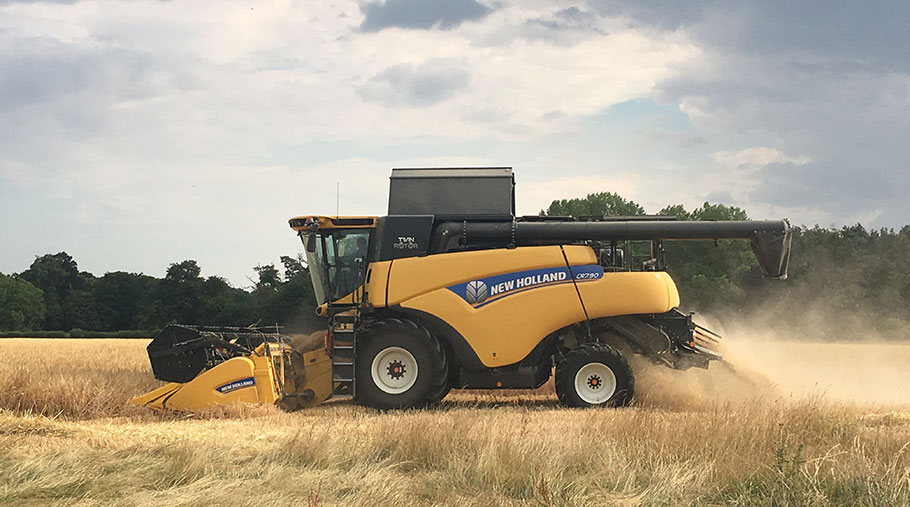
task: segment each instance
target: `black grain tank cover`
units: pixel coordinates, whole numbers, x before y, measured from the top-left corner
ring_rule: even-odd
[[[433,215],[411,215],[407,216],[390,216],[382,217],[377,220],[375,236],[371,260],[380,261],[427,255],[434,219]]]
[[[514,190],[514,176],[510,167],[476,167],[472,168],[394,168],[390,178],[389,215],[434,215],[439,219],[511,219],[515,213]]]

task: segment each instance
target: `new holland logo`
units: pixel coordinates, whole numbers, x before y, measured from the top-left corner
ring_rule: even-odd
[[[469,304],[478,304],[483,302],[488,298],[489,293],[487,285],[482,280],[475,280],[467,284],[465,290],[465,298]]]
[[[598,265],[584,265],[580,266],[560,266],[519,271],[489,276],[471,281],[459,283],[446,288],[475,308],[480,308],[514,294],[518,294],[530,290],[562,284],[593,282],[602,278],[604,274],[603,268]]]
[[[255,382],[254,377],[246,377],[248,378],[239,379],[222,385],[215,388],[219,393],[226,394],[236,390],[255,386]]]

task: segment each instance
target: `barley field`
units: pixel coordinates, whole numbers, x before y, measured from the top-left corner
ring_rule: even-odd
[[[634,406],[623,409],[574,410],[559,407],[550,384],[535,392],[453,392],[435,409],[383,413],[338,400],[310,410],[286,413],[269,406],[230,407],[199,414],[157,413],[127,404],[129,398],[155,387],[144,348],[148,340],[4,339],[0,341],[0,504],[29,505],[651,505],[910,505],[910,344],[820,344],[749,341],[730,348],[728,363],[682,372],[635,362],[638,392]]]

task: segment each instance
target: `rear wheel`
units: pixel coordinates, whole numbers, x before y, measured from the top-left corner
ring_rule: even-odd
[[[628,362],[615,348],[599,343],[590,343],[577,347],[566,354],[556,367],[555,386],[560,402],[566,405],[576,407],[607,406],[615,407],[628,405],[631,401],[634,387],[634,377]]]
[[[448,365],[445,352],[436,339],[422,326],[410,320],[392,318],[377,322],[365,331],[358,341],[356,372],[356,399],[361,404],[382,409],[422,407],[439,400],[448,383]]]

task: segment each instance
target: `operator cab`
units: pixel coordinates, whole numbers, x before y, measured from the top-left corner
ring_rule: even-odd
[[[318,307],[328,303],[355,304],[363,296],[356,290],[362,286],[367,265],[372,238],[376,225],[376,217],[337,217],[305,216],[291,219],[289,223],[302,239]]]

